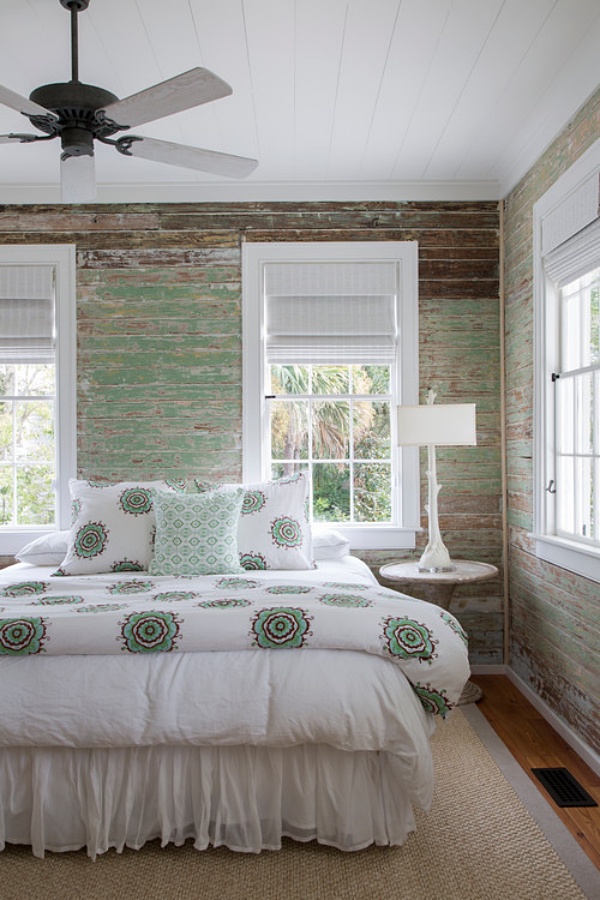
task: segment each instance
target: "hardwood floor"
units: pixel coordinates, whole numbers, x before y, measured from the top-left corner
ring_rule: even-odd
[[[585,790],[600,804],[600,777],[594,773],[519,691],[509,678],[503,675],[473,675],[471,679],[483,689],[483,698],[476,704],[515,758],[543,795],[592,861],[600,870],[600,807],[579,807],[559,808],[531,772],[532,767],[566,767]]]

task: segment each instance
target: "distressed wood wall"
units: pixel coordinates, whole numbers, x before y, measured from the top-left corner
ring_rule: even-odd
[[[535,558],[531,535],[533,524],[533,205],[568,167],[600,136],[600,90],[590,101],[510,194],[505,201],[505,256],[507,471],[508,498],[510,600],[510,665],[524,682],[531,688],[592,747],[600,751],[600,708],[598,701],[600,678],[600,585]]]
[[[478,447],[438,451],[441,530],[453,556],[502,564],[500,423],[499,254],[499,211],[496,203],[375,203],[252,204],[0,207],[0,240],[4,243],[75,243],[77,250],[78,396],[78,469],[80,476],[111,480],[196,475],[205,478],[241,480],[242,375],[241,362],[241,241],[378,240],[418,240],[420,267],[420,378],[422,402],[430,385],[438,389],[438,402],[477,402],[478,414]],[[495,581],[457,590],[454,607],[469,635],[473,663],[501,663],[503,650],[501,577]],[[399,558],[398,553],[378,551],[362,554],[373,568]],[[422,502],[426,499],[424,456]]]

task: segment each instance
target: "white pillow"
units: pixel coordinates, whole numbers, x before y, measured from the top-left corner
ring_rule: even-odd
[[[338,559],[350,554],[350,543],[340,531],[326,526],[317,525],[313,525],[312,531],[313,553],[314,560],[331,559]]]
[[[247,570],[288,569],[314,569],[311,528],[308,516],[308,501],[309,479],[303,472],[278,480],[242,485],[245,491],[238,531],[238,548],[242,567]],[[239,489],[240,485],[213,485],[214,490],[231,491]],[[208,485],[196,481],[198,490],[208,489]]]
[[[126,571],[147,571],[152,557],[156,523],[153,505],[152,490],[178,491],[179,485],[167,481],[139,482],[123,482],[106,486],[83,480],[70,479],[69,483],[73,512],[73,524],[69,533],[67,552],[55,575],[82,575]]]
[[[15,558],[21,562],[42,566],[55,566],[60,564],[64,558],[67,551],[69,531],[57,531],[38,537],[23,547],[15,554]]]

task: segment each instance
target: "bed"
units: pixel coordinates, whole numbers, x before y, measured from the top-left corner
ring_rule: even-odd
[[[8,843],[30,845],[34,855],[85,848],[91,858],[110,849],[139,848],[151,838],[178,844],[190,839],[199,850],[212,845],[248,852],[280,849],[283,837],[324,843],[345,850],[402,843],[415,827],[414,808],[430,809],[434,776],[429,741],[434,729],[454,708],[469,674],[466,637],[457,621],[443,609],[379,586],[368,567],[325,536],[319,544],[301,541],[310,567],[297,565],[298,557],[279,547],[290,568],[246,568],[205,575],[166,572],[142,561],[138,569],[69,572],[69,565],[48,564],[51,553],[0,570],[0,850]],[[161,525],[153,524],[154,556]],[[258,517],[249,532],[256,543]],[[124,540],[113,523],[107,532]],[[76,512],[89,518],[83,501]],[[71,550],[77,522],[68,537]]]

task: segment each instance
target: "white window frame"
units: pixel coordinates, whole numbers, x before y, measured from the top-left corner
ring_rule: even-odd
[[[555,183],[533,207],[534,316],[534,524],[533,537],[536,557],[600,583],[600,550],[582,541],[565,539],[555,534],[552,496],[548,489],[553,478],[554,442],[553,432],[554,414],[554,395],[552,373],[557,370],[559,347],[559,291],[546,274],[544,267],[545,237],[555,229],[564,229],[564,234],[554,238],[554,244],[561,243],[598,215],[598,209],[593,209],[585,199],[587,185],[600,177],[600,140],[598,140]]]
[[[396,395],[398,403],[405,405],[418,405],[418,242],[244,242],[242,250],[243,317],[243,476],[246,483],[258,482],[270,477],[267,455],[269,418],[265,399],[266,389],[264,266],[271,262],[325,262],[396,261],[399,270],[398,337],[400,363],[397,367]],[[397,524],[348,525],[335,523],[335,527],[344,533],[353,549],[415,549],[415,532],[420,530],[420,485],[418,448],[396,446],[396,416],[391,412],[393,471],[402,474],[402,486],[394,479],[392,503],[398,514]]]
[[[54,526],[0,526],[0,556],[12,555],[34,538],[46,533],[66,529],[70,526],[71,510],[68,482],[76,473],[76,249],[74,245],[57,245],[20,245],[0,247],[0,265],[53,266],[55,273],[56,384],[55,424],[56,477],[55,481],[56,519]]]

